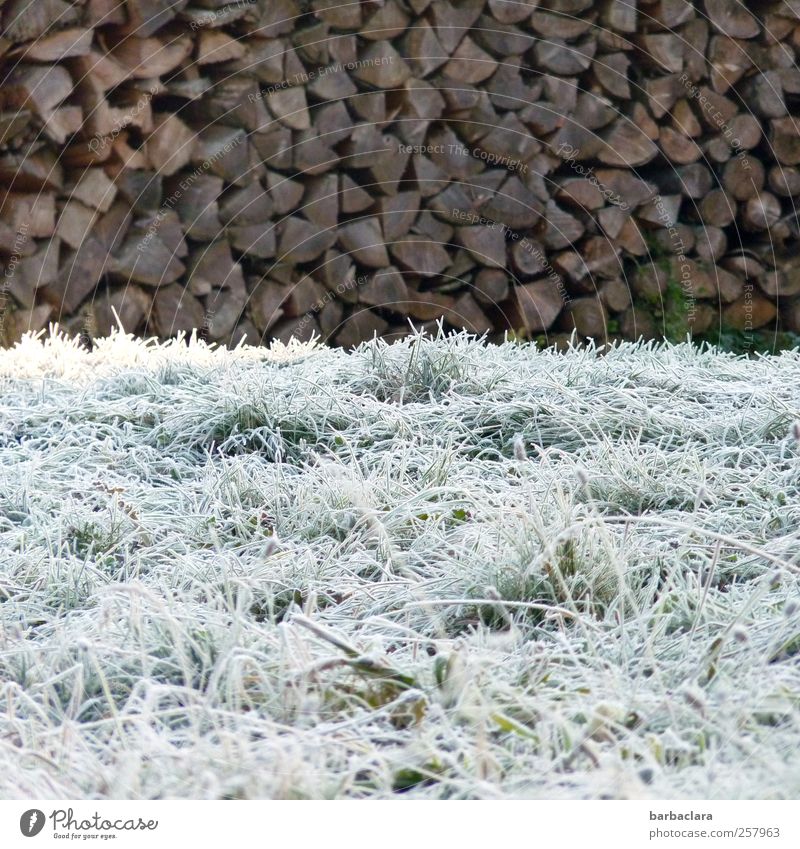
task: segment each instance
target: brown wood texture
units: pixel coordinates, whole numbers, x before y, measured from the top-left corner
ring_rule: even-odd
[[[197,328],[207,340],[223,343],[320,336],[340,346],[442,325],[502,339],[506,333],[561,341],[572,332],[599,340],[663,334],[668,315],[695,334],[722,323],[742,331],[768,325],[800,332],[797,204],[800,199],[800,7],[795,3],[736,4],[725,0],[541,0],[370,0],[345,5],[331,0],[81,0],[6,0],[0,7],[0,263],[4,282],[2,341],[57,319],[68,329],[109,331],[117,313],[127,331],[168,335]]]

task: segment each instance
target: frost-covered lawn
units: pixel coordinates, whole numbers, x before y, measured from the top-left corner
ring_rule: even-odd
[[[116,335],[89,354],[61,338],[0,352],[0,797],[385,797],[395,793],[431,798],[800,797],[800,444],[800,357],[796,352],[752,361],[690,348],[621,347],[603,356],[584,350],[561,355],[518,346],[486,347],[462,337],[364,346],[353,354],[321,349],[212,351],[200,343],[156,347]]]

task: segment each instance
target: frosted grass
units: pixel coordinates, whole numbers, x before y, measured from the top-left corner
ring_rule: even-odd
[[[800,357],[796,351],[750,360],[710,350],[626,344],[602,353],[584,348],[563,355],[512,344],[490,347],[465,336],[363,345],[353,353],[305,346],[219,350],[195,339],[161,344],[115,333],[90,354],[59,334],[31,337],[0,355],[0,794],[5,798],[376,798],[399,794],[422,798],[797,798],[800,793],[800,597],[798,593],[800,506]]]

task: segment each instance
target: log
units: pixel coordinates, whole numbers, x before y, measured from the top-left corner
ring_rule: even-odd
[[[106,47],[112,59],[126,70],[130,78],[145,79],[164,76],[175,70],[191,55],[193,47],[192,41],[188,36],[164,40],[157,38],[136,37],[130,36],[109,44],[101,36],[100,41],[101,46]]]
[[[282,305],[285,316],[292,318],[299,317],[307,313],[317,313],[326,300],[325,288],[310,276],[306,275],[290,286],[285,300]]]
[[[755,116],[748,114],[740,114],[733,117],[730,123],[732,136],[732,139],[737,139],[745,150],[749,150],[755,148],[760,142],[763,135],[761,125]]]
[[[742,158],[734,157],[727,162],[723,169],[721,181],[723,188],[735,199],[741,201],[756,197],[764,186],[765,178],[765,171],[761,162],[753,157]]]
[[[492,323],[469,292],[464,292],[444,314],[446,320],[455,330],[464,330],[480,337],[492,329]]]
[[[708,18],[715,30],[732,38],[750,39],[758,36],[761,30],[760,26],[756,18],[742,4],[732,4],[722,0],[704,0],[704,6]]]
[[[88,28],[77,27],[46,35],[39,38],[31,44],[18,48],[10,53],[11,56],[18,56],[22,61],[57,62],[71,57],[87,55],[90,51],[94,31]]]
[[[35,238],[45,238],[53,235],[56,227],[56,216],[55,199],[53,194],[8,192],[0,196],[0,222],[3,222],[16,233],[23,234],[26,239]]]
[[[127,16],[127,25],[119,30],[127,35],[151,36],[175,18],[176,14],[186,7],[190,0],[126,0],[125,9]]]
[[[674,32],[660,32],[656,33],[645,33],[637,38],[636,42],[648,63],[657,70],[673,73],[679,73],[683,70],[685,49],[683,40]]]
[[[469,37],[465,37],[458,46],[452,57],[445,65],[442,71],[444,77],[450,80],[472,84],[479,83],[491,76],[497,68],[497,61],[488,53],[482,49]]]
[[[596,49],[596,40],[589,38],[573,44],[567,44],[565,39],[555,37],[550,39],[537,41],[533,47],[533,54],[536,64],[549,73],[566,76],[578,74],[584,71],[591,65]]]
[[[107,268],[108,254],[100,243],[91,238],[84,241],[78,250],[61,251],[59,258],[60,266],[57,278],[42,289],[42,295],[46,301],[54,306],[59,314],[64,313],[68,315],[75,313],[81,304],[94,290]]]
[[[684,291],[685,295],[691,295],[696,298],[708,298],[720,300],[724,303],[731,303],[742,296],[744,288],[744,280],[729,272],[717,266],[708,266],[689,259],[682,261],[673,256],[670,260],[670,272],[672,279],[681,280],[681,286]]]
[[[149,315],[147,324],[148,332],[154,332],[163,338],[174,336],[181,332],[190,333],[192,329],[203,325],[205,311],[200,301],[186,289],[177,283],[173,283],[159,288],[154,297],[152,311]]]
[[[5,38],[13,42],[23,42],[37,39],[52,29],[56,24],[63,27],[76,24],[78,20],[78,10],[71,4],[62,0],[37,0],[36,4],[27,0],[10,0],[2,7],[2,31]]]
[[[781,165],[800,165],[800,125],[794,117],[785,117],[776,119],[769,122],[770,130],[770,142],[774,156]]]
[[[363,39],[379,41],[390,40],[402,34],[405,30],[410,20],[408,14],[393,0],[388,0],[376,9],[365,22],[359,33]]]
[[[158,235],[158,228],[152,226],[146,230],[134,227],[109,264],[108,273],[122,282],[133,282],[148,286],[157,287],[176,281],[184,272],[185,266],[161,239]]]
[[[551,201],[547,205],[544,224],[540,231],[542,242],[547,249],[558,249],[574,243],[585,233],[585,227],[578,218],[566,212]]]
[[[392,196],[382,197],[377,200],[375,210],[380,220],[384,241],[389,242],[407,234],[419,215],[421,202],[420,193],[416,191],[404,191]]]
[[[279,321],[283,314],[281,306],[288,296],[288,287],[268,278],[254,279],[248,280],[249,297],[247,308],[249,317],[262,336]]]
[[[488,0],[488,6],[494,20],[503,23],[519,23],[529,17],[533,18],[530,10],[534,3],[521,3],[516,0]]]
[[[513,291],[512,318],[514,329],[520,330],[529,335],[548,330],[553,324],[561,311],[563,304],[562,296],[555,284],[548,280],[543,280],[516,286]]]
[[[767,179],[769,187],[775,194],[785,197],[794,197],[800,194],[800,170],[793,167],[788,167],[774,166],[769,169]]]
[[[744,202],[742,214],[742,221],[745,228],[753,230],[767,230],[777,223],[781,217],[781,205],[779,200],[769,192],[763,191]]]
[[[637,25],[637,5],[636,0],[630,0],[630,2],[614,2],[614,0],[606,0],[602,5],[601,17],[600,19],[603,25],[609,29],[627,33],[632,33],[636,31]],[[536,15],[541,13],[533,13]]]
[[[433,277],[443,272],[450,263],[449,255],[443,247],[435,242],[422,236],[409,235],[398,238],[389,245],[389,252],[396,262],[399,268],[409,271],[424,277]]]
[[[773,321],[778,313],[775,303],[756,292],[750,297],[743,297],[737,301],[728,305],[723,311],[722,316],[724,324],[734,329],[746,331],[763,327]]]
[[[380,41],[369,44],[359,55],[359,64],[353,71],[353,77],[369,86],[382,89],[391,89],[399,87],[412,76],[411,70],[401,55],[386,41]]]
[[[607,332],[608,317],[603,301],[596,297],[585,297],[572,300],[567,308],[562,312],[558,327],[566,332],[576,331],[580,336],[601,340],[605,340]]]
[[[701,220],[707,225],[719,227],[725,227],[733,221],[736,213],[736,207],[735,200],[722,189],[714,189],[703,198],[700,204],[699,209]]]
[[[38,244],[31,241],[30,245],[34,252],[18,258],[15,265],[7,265],[3,279],[3,283],[14,298],[20,305],[29,309],[34,307],[37,296],[37,290],[55,283],[58,277],[59,269],[60,246],[57,238]]]
[[[603,282],[599,291],[599,295],[602,302],[609,311],[614,312],[623,312],[631,306],[632,301],[631,292],[626,281],[620,278],[614,278]]]
[[[748,107],[754,115],[764,118],[779,118],[787,114],[787,107],[784,94],[781,75],[774,70],[759,71],[748,78],[742,86],[742,95],[746,100]]]
[[[368,217],[343,225],[339,230],[338,241],[353,259],[362,265],[371,268],[380,268],[387,267],[390,263],[379,219],[375,217]]]
[[[192,146],[193,151],[191,161],[193,165],[223,178],[226,182],[244,185],[248,180],[252,178],[248,147],[246,141],[247,137],[244,131],[219,125],[211,125],[196,133]]]
[[[57,106],[73,92],[73,82],[67,70],[58,65],[47,66],[19,64],[13,68],[6,78],[0,91],[0,109],[29,110],[45,121],[49,119]]]
[[[439,41],[435,31],[424,18],[407,31],[401,42],[403,55],[407,57],[406,61],[414,78],[423,79],[435,71],[449,59],[449,54]]]
[[[675,194],[681,194],[689,198],[696,200],[704,198],[711,190],[714,183],[714,177],[708,167],[702,163],[695,163],[673,169],[669,169],[658,175],[658,182],[663,191]]]
[[[247,53],[244,44],[223,32],[216,30],[202,30],[199,34],[196,53],[196,61],[199,66],[240,59]]]
[[[369,309],[357,308],[342,322],[341,328],[334,339],[339,347],[350,348],[376,336],[381,336],[388,328],[388,322]]]
[[[244,279],[241,266],[234,261],[227,241],[219,239],[210,244],[196,247],[190,250],[186,266],[188,285],[192,292],[198,295],[208,294],[215,288],[224,287],[241,289],[244,284]]]
[[[619,118],[610,129],[600,135],[604,143],[598,154],[598,158],[603,164],[633,168],[639,167],[648,163],[658,154],[658,147],[635,125],[629,119]]]
[[[722,258],[726,252],[728,247],[728,240],[724,230],[717,227],[703,226],[695,229],[696,234],[695,245],[695,251],[699,259],[713,264]]]
[[[70,200],[65,203],[61,204],[55,231],[55,235],[72,248],[78,249],[83,242],[91,233],[98,213],[77,200]]]
[[[604,54],[594,59],[592,67],[595,77],[607,94],[628,101],[631,96],[631,92],[628,74],[631,62],[628,56],[622,52]],[[613,3],[616,7],[619,4]]]
[[[123,287],[114,287],[106,290],[93,304],[94,323],[98,336],[104,337],[109,335],[114,327],[119,327],[114,312],[118,317],[124,331],[130,333],[136,333],[141,326],[145,317],[149,313],[151,306],[151,299],[147,292],[139,287],[131,285]]]
[[[723,35],[715,35],[710,39],[708,52],[711,65],[710,79],[713,90],[723,95],[729,90],[731,86],[735,85],[752,66],[752,60],[748,54],[742,47],[741,43],[734,39]]]
[[[506,261],[506,243],[503,231],[495,227],[483,226],[457,228],[455,234],[456,243],[461,245],[483,266],[498,268],[504,268]]]
[[[432,2],[428,10],[429,17],[436,30],[437,36],[448,55],[451,55],[469,30],[481,15],[485,4],[484,0],[462,0],[458,3],[451,0],[441,0],[441,2]]]
[[[384,308],[403,313],[405,304],[409,298],[409,291],[403,276],[399,270],[392,265],[371,274],[359,288],[358,293],[359,301],[370,306]]]
[[[316,259],[335,243],[336,237],[334,232],[321,230],[318,226],[298,216],[290,216],[278,226],[278,246],[277,253],[279,261],[293,264],[308,262]]]
[[[155,126],[145,145],[145,153],[152,167],[164,176],[169,176],[175,173],[191,161],[195,143],[195,136],[192,130],[175,115],[168,113],[162,113],[155,116]]]
[[[659,145],[663,153],[668,160],[678,165],[687,165],[698,161],[703,155],[703,151],[695,141],[684,133],[667,126],[660,128],[659,137]]]
[[[478,302],[486,306],[497,307],[508,298],[510,289],[508,273],[503,270],[495,270],[488,268],[482,268],[476,275],[473,282],[472,294]]]

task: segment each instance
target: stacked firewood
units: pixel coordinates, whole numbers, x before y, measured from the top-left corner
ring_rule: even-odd
[[[800,1],[662,0],[368,0],[6,0],[0,3],[0,260],[3,264],[0,339],[5,344],[56,319],[83,335],[106,334],[118,319],[128,331],[166,336],[196,328],[208,340],[231,343],[317,335],[339,346],[443,324],[496,338],[506,333],[559,340],[572,331],[601,340],[775,327],[800,332],[800,259],[795,201],[800,195],[800,68]]]

